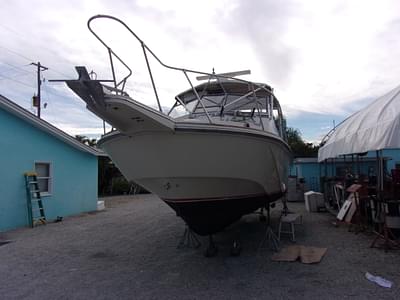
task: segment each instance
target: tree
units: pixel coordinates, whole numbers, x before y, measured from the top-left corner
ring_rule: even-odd
[[[311,143],[307,143],[302,139],[301,134],[299,130],[294,128],[288,127],[286,130],[287,137],[288,143],[291,148],[294,155],[294,157],[314,157],[318,155],[318,152],[319,146],[316,146]]]
[[[143,193],[147,191],[139,186],[133,186],[132,182],[127,181],[115,164],[111,160],[108,156],[100,156],[98,159],[98,190],[99,194],[103,196],[110,195],[116,195],[127,194],[131,191],[132,187],[136,187],[135,190],[136,192]],[[91,139],[85,136],[80,135],[76,135],[75,139],[86,145],[93,147],[97,145],[97,139]]]
[[[76,139],[82,143],[87,145],[93,147],[97,145],[97,139],[93,138],[91,139],[85,136],[79,135],[75,135],[75,139]]]

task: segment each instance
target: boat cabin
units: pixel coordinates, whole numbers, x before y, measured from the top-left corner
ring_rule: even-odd
[[[218,120],[229,122],[238,123],[242,126],[263,130],[275,133],[282,137],[284,137],[285,127],[280,104],[274,95],[271,87],[265,84],[259,83],[251,83],[237,79],[231,79],[223,80],[220,78],[217,80],[211,80],[186,91],[180,94],[175,97],[176,102],[167,115],[174,117],[180,116],[176,119],[207,119],[212,123]]]

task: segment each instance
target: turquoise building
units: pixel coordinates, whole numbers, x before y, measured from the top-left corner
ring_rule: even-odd
[[[63,217],[96,210],[98,197],[98,156],[103,156],[102,152],[81,143],[71,136],[60,130],[4,97],[0,95],[0,193],[0,231],[21,227],[28,226],[27,201],[24,173],[28,171],[35,171],[38,175],[45,213],[48,221],[55,220],[58,216]]]
[[[341,156],[340,158],[330,159],[323,162],[319,163],[317,157],[303,157],[295,158],[290,168],[290,176],[294,177],[301,178],[304,183],[304,187],[305,191],[313,190],[311,191],[321,192],[321,178],[344,177],[347,172],[354,174],[360,174],[366,176],[376,176],[377,164],[375,151],[371,151],[362,156],[353,155]],[[386,149],[382,151],[386,173],[391,175],[391,170],[400,167],[400,149]]]
[[[304,187],[305,191],[313,191],[320,192],[320,184],[321,168],[316,158],[312,157],[302,157],[304,158],[298,157],[300,158],[295,158],[290,167],[290,177],[296,177],[304,183]]]

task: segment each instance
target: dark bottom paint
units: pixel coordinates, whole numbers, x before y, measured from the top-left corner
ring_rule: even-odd
[[[269,203],[276,201],[283,196],[283,193],[275,193],[277,194],[261,196],[250,198],[221,199],[215,200],[183,201],[175,201],[163,199],[166,203],[176,211],[177,215],[181,217],[194,232],[200,235],[210,235],[223,230],[224,228],[237,221],[244,215],[253,212],[259,208],[265,207]]]

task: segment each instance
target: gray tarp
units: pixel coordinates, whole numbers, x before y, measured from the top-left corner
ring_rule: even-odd
[[[400,85],[386,94],[376,100],[368,106],[352,115],[336,127],[336,129],[328,139],[325,145],[319,149],[318,160],[320,162],[328,158],[333,158],[341,155],[359,153],[378,150],[394,148],[400,148]]]

